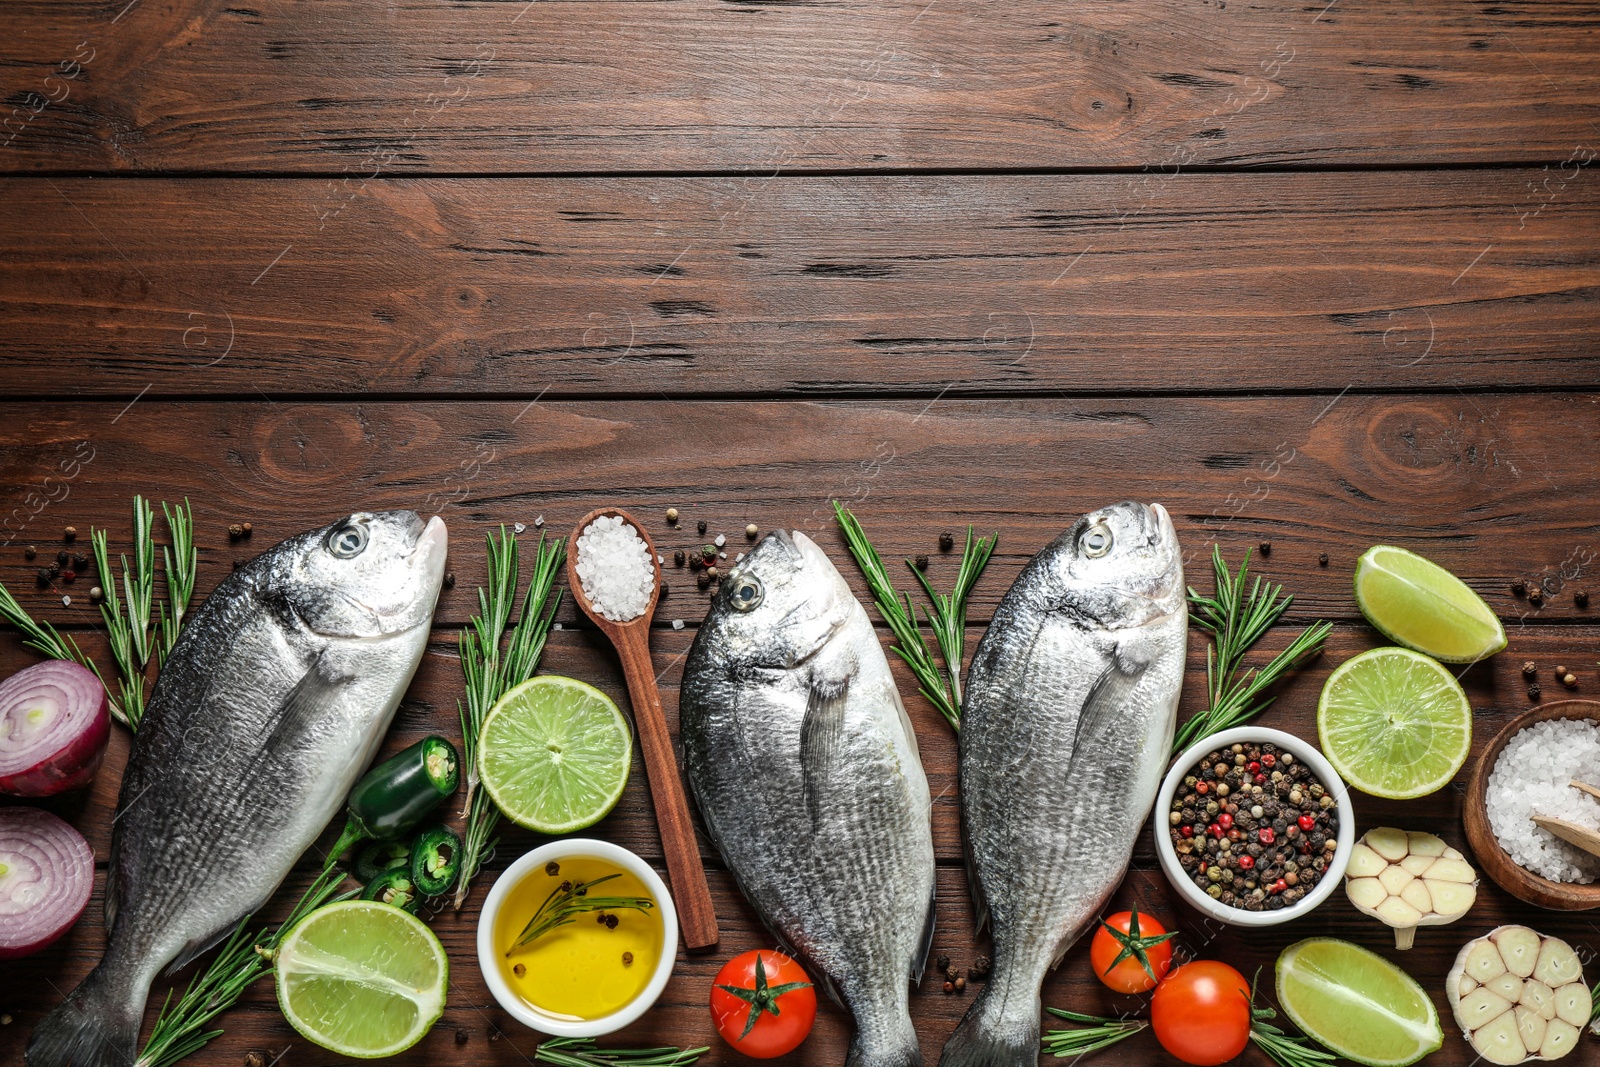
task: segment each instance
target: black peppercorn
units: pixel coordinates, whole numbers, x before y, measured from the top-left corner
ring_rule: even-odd
[[[670,587],[668,583],[663,582],[660,587],[659,597],[664,598],[670,593]]]
[[[969,970],[969,975],[974,978],[986,978],[990,972],[992,965],[991,959],[985,955],[978,955],[974,960],[972,967]]]
[[[51,583],[52,575],[50,569],[46,567],[40,567],[36,573],[36,579],[39,586],[47,586]]]
[[[71,561],[74,569],[81,572],[87,569],[89,560],[86,554],[79,552],[72,555]]]
[[[1319,555],[1318,564],[1322,567],[1327,567],[1329,564],[1329,557],[1327,553],[1323,553]]]
[[[705,571],[701,571],[697,576],[697,585],[699,589],[703,590],[709,587],[711,578]]]
[[[458,1045],[465,1045],[469,1039],[469,1031],[463,1027],[458,1027],[455,1033],[455,1043]]]
[[[24,549],[24,556],[26,560],[32,560],[36,558],[37,550],[35,546],[29,546]]]
[[[1527,589],[1525,581],[1521,579],[1515,579],[1510,584],[1510,588],[1513,595],[1519,597],[1525,594]]]
[[[456,578],[453,572],[447,572],[444,577],[443,582],[445,589],[452,589],[456,583]]]
[[[935,960],[937,969],[941,972],[945,971],[950,968],[951,962],[948,955],[941,955]]]
[[[227,527],[227,532],[230,540],[236,541],[242,539],[244,535],[242,524],[232,524]]]
[[[71,556],[65,549],[57,552],[56,560],[57,564],[63,567],[67,566],[71,560]]]
[[[1259,548],[1260,554],[1264,557],[1270,556],[1272,546],[1270,542],[1264,541],[1260,543]]]
[[[1528,686],[1527,691],[1527,695],[1530,700],[1538,700],[1541,694],[1541,686],[1537,683],[1533,683]]]
[[[704,519],[697,522],[697,530],[700,535],[704,535],[707,530],[707,523]]]
[[[914,558],[917,569],[925,571],[929,564],[929,557],[925,554],[920,554]]]
[[[548,876],[557,876],[560,872],[560,866],[558,861],[550,861],[545,866],[545,871]]]
[[[686,559],[686,553],[682,550],[677,550],[674,554],[674,562],[675,566],[682,567],[685,565]]]
[[[1576,591],[1574,594],[1574,602],[1576,607],[1581,608],[1587,608],[1589,603],[1589,594],[1585,591]]]
[[[953,549],[954,543],[954,539],[952,534],[948,532],[944,532],[939,535],[938,543],[940,551],[949,551]]]

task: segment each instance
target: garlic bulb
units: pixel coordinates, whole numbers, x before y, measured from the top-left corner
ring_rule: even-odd
[[[1493,1064],[1516,1064],[1532,1059],[1552,1060],[1564,1056],[1577,1045],[1581,1027],[1589,1020],[1592,1004],[1577,955],[1564,940],[1544,936],[1524,926],[1507,925],[1469,942],[1462,948],[1446,980],[1446,991],[1456,1020],[1477,1053]]]
[[[1447,924],[1463,916],[1475,901],[1477,876],[1460,853],[1432,834],[1382,827],[1371,830],[1354,846],[1345,874],[1345,888],[1350,901],[1360,910],[1395,928],[1396,949],[1411,949],[1417,926]]]

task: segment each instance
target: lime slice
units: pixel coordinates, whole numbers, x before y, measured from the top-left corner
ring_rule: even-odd
[[[570,678],[543,674],[511,690],[494,705],[483,723],[477,753],[481,781],[503,813],[518,825],[546,834],[566,833],[592,826],[612,810],[626,786],[631,764],[632,738],[630,727],[615,703],[594,687]]]
[[[1383,647],[1359,654],[1339,666],[1329,677],[1320,696],[1317,718],[1321,749],[1348,784],[1372,796],[1405,800],[1435,792],[1449,782],[1464,763],[1472,743],[1472,711],[1464,691],[1449,670],[1430,657],[1403,648]]]
[[[393,1056],[417,1043],[442,1015],[448,984],[448,958],[437,937],[417,918],[392,906],[371,901],[352,900],[321,907],[296,925],[278,948],[275,958],[276,991],[285,1018],[307,1039],[331,1051],[359,1059]]]
[[[1354,578],[1355,600],[1370,623],[1392,641],[1446,662],[1457,663],[1474,662],[1504,649],[1507,643],[1503,627],[1488,605],[1461,580],[1442,567],[1406,549],[1377,544],[1359,559]]]
[[[1381,956],[1349,942],[1328,938],[1311,938],[1289,946],[1279,957],[1275,969],[1277,995],[1280,1005],[1295,1025],[1316,1041],[1341,1056],[1371,1067],[1404,1067],[1441,1048],[1443,1036],[1438,1016],[1428,995],[1414,979]]]

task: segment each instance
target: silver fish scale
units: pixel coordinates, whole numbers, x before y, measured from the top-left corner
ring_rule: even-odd
[[[921,1060],[909,1013],[909,984],[920,971],[932,915],[934,866],[928,790],[902,706],[870,620],[851,597],[847,619],[819,653],[790,669],[752,668],[737,643],[720,641],[713,622],[701,629],[686,665],[680,716],[686,774],[711,837],[762,920],[826,982],[853,1013],[858,1027],[847,1062],[868,1067],[906,1067]],[[851,663],[837,745],[809,767],[802,756],[802,734],[820,660]]]

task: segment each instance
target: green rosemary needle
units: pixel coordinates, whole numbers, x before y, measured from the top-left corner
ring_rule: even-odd
[[[487,587],[478,590],[479,610],[459,635],[458,645],[465,686],[463,700],[458,702],[467,785],[463,811],[467,820],[463,837],[461,871],[452,902],[458,911],[469,896],[471,881],[493,850],[500,812],[486,790],[479,787],[477,747],[483,721],[496,702],[512,688],[531,677],[538,664],[562,595],[552,587],[565,560],[564,542],[559,538],[547,544],[542,531],[536,551],[533,574],[525,592],[518,624],[508,630],[519,582],[520,559],[518,539],[503,526],[486,536]]]
[[[599,1049],[591,1038],[551,1038],[540,1044],[534,1054],[534,1060],[558,1067],[690,1067],[710,1046],[686,1049],[669,1046],[647,1048]]]
[[[1057,1058],[1082,1056],[1109,1047],[1144,1029],[1149,1025],[1146,1020],[1135,1018],[1110,1018],[1090,1015],[1047,1006],[1045,1010],[1051,1014],[1075,1023],[1084,1024],[1083,1028],[1051,1030],[1046,1032],[1041,1039],[1043,1051]]]
[[[864,574],[879,613],[897,640],[890,648],[906,663],[918,681],[920,690],[954,729],[959,730],[962,694],[961,675],[963,656],[966,598],[987,564],[997,542],[997,534],[974,539],[970,525],[955,586],[948,596],[938,594],[921,571],[906,560],[933,606],[925,612],[946,669],[942,673],[922,632],[916,607],[908,594],[900,594],[889,577],[882,558],[851,511],[834,500],[835,513],[849,549]]]
[[[562,881],[548,896],[528,922],[506,954],[509,958],[518,948],[529,944],[558,927],[573,923],[577,914],[631,910],[644,912],[656,905],[649,897],[611,896],[591,896],[589,890],[621,875],[611,874],[588,881]]]
[[[1287,610],[1294,598],[1282,594],[1282,588],[1257,577],[1246,594],[1245,587],[1250,556],[1248,549],[1236,574],[1230,572],[1217,545],[1212,549],[1217,595],[1205,598],[1192,587],[1188,591],[1192,622],[1213,636],[1207,652],[1208,707],[1181,726],[1173,744],[1174,755],[1205,738],[1248,721],[1269,707],[1275,697],[1262,694],[1281,678],[1320,651],[1333,626],[1321,620],[1301,632],[1263,667],[1240,670],[1244,655]]]
[[[1324,1049],[1311,1044],[1307,1038],[1290,1036],[1272,1023],[1278,1013],[1270,1007],[1256,1007],[1255,995],[1259,980],[1259,967],[1250,989],[1250,1008],[1252,1018],[1250,1040],[1280,1067],[1318,1067],[1335,1062],[1337,1057]]]

